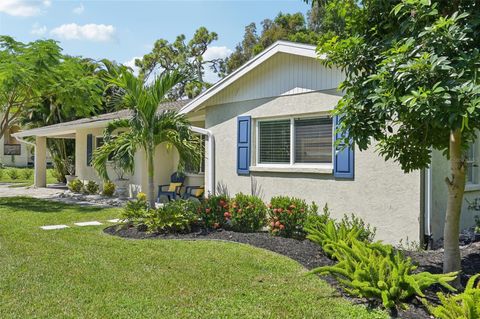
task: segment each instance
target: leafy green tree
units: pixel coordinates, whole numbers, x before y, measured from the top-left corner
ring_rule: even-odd
[[[318,34],[313,30],[309,29],[302,13],[287,14],[279,13],[274,20],[266,19],[261,22],[262,30],[260,35],[257,34],[257,28],[255,23],[251,23],[245,27],[244,39],[236,47],[234,52],[228,57],[222,61],[218,70],[219,75],[223,77],[233,72],[249,60],[264,50],[278,40],[285,40],[302,43],[316,44],[319,38]]]
[[[145,151],[148,175],[148,197],[151,207],[155,205],[154,158],[157,146],[164,143],[169,148],[174,148],[178,151],[180,159],[179,170],[183,170],[186,164],[199,165],[201,153],[198,147],[198,139],[190,129],[190,124],[185,115],[171,110],[158,110],[159,104],[167,100],[168,93],[186,77],[175,71],[165,72],[157,78],[152,84],[145,85],[142,78],[137,77],[125,70],[118,79],[112,79],[113,83],[122,89],[115,101],[120,105],[133,111],[132,119],[114,121],[109,124],[105,131],[105,144],[94,152],[93,165],[101,177],[108,181],[109,178],[106,167],[109,156],[123,168],[133,172],[133,158],[136,152],[141,149]],[[121,128],[128,128],[124,131],[112,136]]]
[[[178,83],[175,88],[168,93],[170,99],[177,100],[185,96],[191,98],[199,94],[204,89],[210,85],[204,81],[205,67],[211,67],[214,71],[218,67],[219,59],[205,60],[203,56],[212,42],[218,40],[218,35],[214,32],[210,32],[204,27],[200,27],[195,33],[192,39],[187,44],[185,35],[179,35],[173,43],[169,43],[166,39],[160,39],[155,42],[152,52],[144,55],[142,59],[138,59],[134,62],[140,69],[140,76],[146,80],[153,76],[178,70],[187,75],[187,77]]]
[[[40,40],[26,44],[15,41],[12,37],[4,36],[0,36],[0,132],[0,136],[3,136],[5,132],[11,125],[15,123],[19,116],[26,109],[41,103],[45,96],[45,92],[49,91],[50,87],[55,84],[55,79],[52,75],[52,70],[59,65],[61,56],[61,49],[54,40]]]
[[[318,48],[319,53],[325,53],[327,57],[324,63],[338,66],[345,72],[346,78],[340,88],[346,93],[335,109],[335,114],[343,116],[340,130],[349,132],[351,139],[344,142],[354,142],[362,151],[371,146],[375,139],[378,152],[387,159],[392,159],[398,162],[405,172],[426,168],[431,164],[432,150],[441,150],[450,163],[450,176],[445,178],[448,190],[448,199],[444,231],[444,272],[460,271],[459,224],[463,197],[466,181],[466,167],[465,152],[471,142],[475,140],[477,131],[480,127],[480,87],[478,77],[480,58],[478,46],[480,42],[480,11],[477,3],[469,0],[447,1],[411,0],[395,1],[370,0],[359,2],[359,12],[346,22],[349,33],[334,36]]]

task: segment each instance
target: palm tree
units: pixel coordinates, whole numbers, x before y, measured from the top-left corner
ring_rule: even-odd
[[[132,117],[127,120],[119,120],[109,123],[105,131],[105,144],[94,152],[93,159],[93,165],[101,177],[108,181],[106,165],[109,157],[122,169],[133,173],[133,160],[137,149],[145,150],[148,173],[148,190],[147,194],[151,207],[155,205],[154,164],[154,156],[157,145],[165,143],[168,149],[174,148],[178,151],[180,159],[178,171],[183,171],[186,164],[199,165],[201,155],[198,145],[198,138],[190,129],[190,124],[185,115],[171,110],[158,110],[158,105],[165,101],[168,93],[185,78],[177,72],[167,72],[158,77],[151,85],[145,85],[141,78],[136,77],[128,71],[123,71],[119,77],[110,81],[121,89],[112,102],[132,110]],[[129,129],[113,137],[113,133],[120,128],[127,128]]]

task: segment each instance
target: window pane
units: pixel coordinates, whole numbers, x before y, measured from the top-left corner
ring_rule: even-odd
[[[290,163],[290,120],[279,120],[275,121],[265,121],[259,122],[259,163]]]
[[[186,173],[197,174],[204,173],[205,169],[205,136],[201,134],[200,138],[201,148],[200,146],[201,159],[200,166],[194,167],[191,163],[187,163],[185,169]]]
[[[467,166],[466,164],[467,174],[467,183],[472,184],[477,184],[478,181],[477,176],[478,166],[477,168],[476,162],[475,143],[471,144],[466,154],[466,158]]]
[[[326,117],[321,118],[307,119],[295,119],[295,163],[332,163],[332,118]]]

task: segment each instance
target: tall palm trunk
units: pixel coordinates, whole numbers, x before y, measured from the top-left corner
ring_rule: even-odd
[[[154,174],[154,152],[155,148],[151,146],[150,146],[148,150],[147,149],[148,173],[148,194],[147,194],[151,209],[155,207],[155,195]]]
[[[443,272],[459,271],[461,268],[461,261],[459,245],[460,218],[463,198],[466,181],[466,174],[465,161],[463,157],[461,145],[461,131],[458,129],[450,132],[450,147],[449,151],[450,157],[450,161],[451,179],[446,178],[446,182],[448,187],[448,197],[444,231],[444,255]],[[460,286],[460,281],[457,279],[456,285]]]

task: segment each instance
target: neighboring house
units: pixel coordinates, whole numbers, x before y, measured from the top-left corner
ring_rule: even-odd
[[[432,169],[405,174],[395,162],[385,160],[375,152],[375,147],[362,152],[355,148],[334,147],[336,119],[329,115],[343,94],[336,89],[344,77],[340,70],[326,68],[317,60],[315,46],[279,41],[193,100],[164,104],[160,108],[178,108],[190,118],[194,131],[205,136],[206,150],[204,168],[188,175],[187,185],[205,185],[207,192],[213,193],[220,188],[231,193],[257,193],[267,202],[272,196],[283,195],[293,196],[316,202],[321,207],[327,203],[335,217],[341,218],[344,213],[354,213],[377,228],[377,238],[397,244],[400,239],[423,243],[425,234],[433,234],[434,239],[441,237],[447,197],[444,179],[448,172],[448,163],[439,152],[434,152]],[[18,133],[18,137],[37,136],[36,186],[44,186],[42,154],[46,137],[75,138],[77,175],[82,179],[99,179],[88,162],[106,124],[111,120],[130,116],[128,110],[93,118],[80,120]],[[157,149],[155,182],[166,185],[178,162],[178,154],[161,146]],[[470,153],[470,175],[465,198],[471,202],[480,197],[480,181],[476,164],[480,146],[476,143]],[[145,156],[139,151],[134,172],[130,180],[133,192],[146,188]],[[462,227],[471,226],[475,213],[469,210],[466,200],[463,208]]]
[[[19,132],[21,128],[16,125],[13,125],[8,128],[4,134],[0,139],[0,161],[2,165],[7,166],[23,167],[27,167],[30,162],[33,166],[33,155],[32,150],[33,146],[29,146],[28,144],[19,142],[12,134]]]

